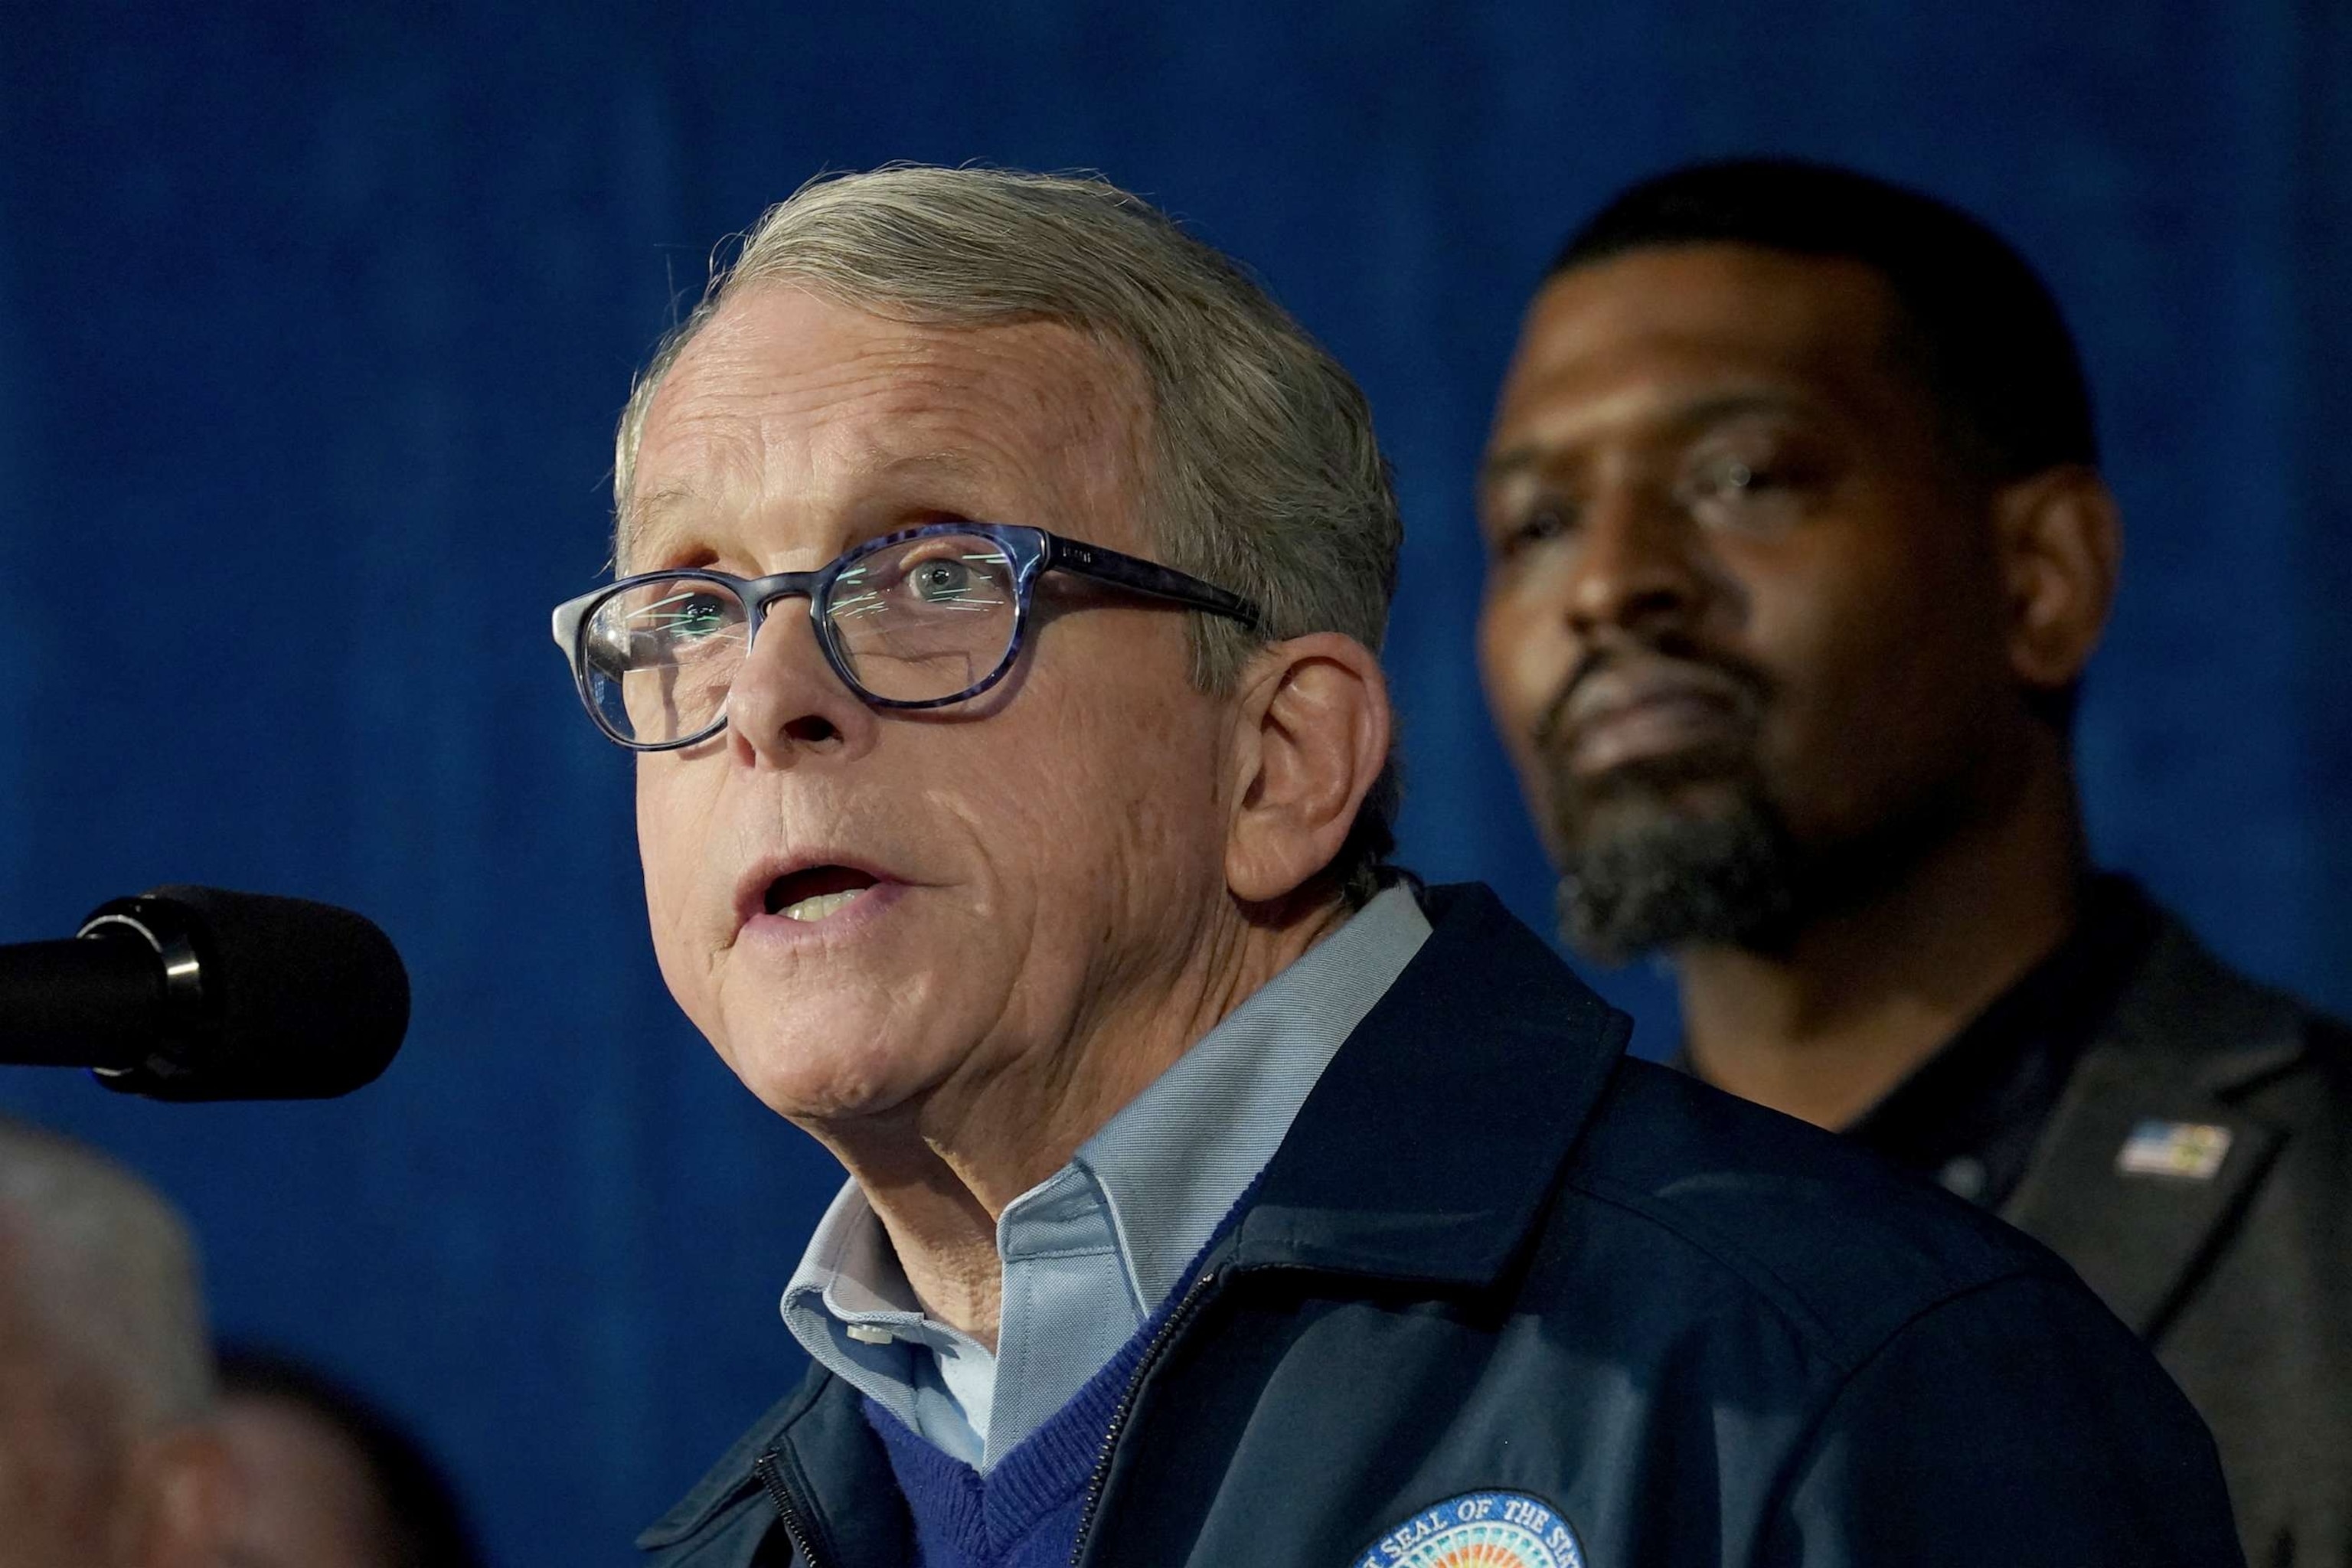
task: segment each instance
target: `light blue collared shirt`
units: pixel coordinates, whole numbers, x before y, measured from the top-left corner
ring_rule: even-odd
[[[845,1185],[823,1218],[781,1300],[784,1322],[811,1356],[944,1451],[985,1471],[1076,1394],[1160,1305],[1279,1145],[1313,1086],[1348,1036],[1399,976],[1431,931],[1408,885],[1391,886],[1229,1015],[1080,1148],[1069,1164],[1007,1205],[997,1224],[1003,1289],[997,1352],[922,1312],[884,1229],[854,1181]]]

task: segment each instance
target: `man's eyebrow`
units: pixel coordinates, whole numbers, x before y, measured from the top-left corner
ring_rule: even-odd
[[[1786,391],[1765,389],[1745,389],[1704,396],[1670,409],[1666,422],[1685,431],[1748,415],[1785,415],[1805,411],[1814,405],[1801,395]]]
[[[640,554],[649,536],[666,518],[693,504],[698,499],[694,492],[682,487],[667,486],[647,491],[632,493],[622,507],[616,521],[614,543],[615,565],[622,567]]]
[[[618,514],[614,531],[615,563],[620,566],[642,557],[650,544],[657,542],[664,525],[672,519],[707,505],[706,497],[689,486],[671,484],[632,494]],[[988,474],[989,465],[968,452],[945,448],[903,452],[877,452],[852,458],[850,468],[865,481],[899,482],[940,479],[968,482]]]
[[[1540,466],[1544,448],[1533,444],[1521,444],[1488,454],[1480,464],[1478,481],[1481,486],[1496,485]]]
[[[850,468],[863,479],[879,479],[940,477],[967,479],[984,472],[986,465],[970,454],[953,448],[898,453],[877,452],[852,458]],[[631,495],[620,516],[622,537],[630,538],[644,525],[657,521],[663,515],[699,504],[704,498],[690,486],[674,484]]]
[[[1802,412],[1812,406],[1803,397],[1780,390],[1741,389],[1708,395],[1667,405],[1655,418],[1655,423],[1678,435],[1686,435],[1728,419],[1758,415],[1787,415]],[[1496,448],[1481,462],[1477,479],[1481,487],[1497,485],[1542,467],[1562,444],[1536,438]]]

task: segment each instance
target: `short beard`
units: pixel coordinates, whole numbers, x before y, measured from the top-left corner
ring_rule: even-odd
[[[1752,773],[1630,764],[1594,781],[1553,780],[1555,840],[1562,848],[1558,908],[1562,938],[1597,962],[1617,965],[1645,954],[1712,944],[1767,950],[1785,941],[1798,912],[1799,853],[1784,821]]]

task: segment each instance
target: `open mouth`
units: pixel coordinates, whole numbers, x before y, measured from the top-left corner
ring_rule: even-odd
[[[872,874],[840,865],[825,865],[804,868],[777,878],[765,890],[763,904],[765,913],[805,922],[819,921],[845,909],[877,882]]]

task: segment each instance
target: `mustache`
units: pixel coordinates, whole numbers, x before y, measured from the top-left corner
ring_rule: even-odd
[[[1592,679],[1633,663],[1669,667],[1728,700],[1744,719],[1752,721],[1770,699],[1775,684],[1763,669],[1744,658],[1704,647],[1685,636],[1672,635],[1616,639],[1591,647],[1583,654],[1538,718],[1530,735],[1538,747],[1549,752],[1562,740],[1570,724],[1570,714],[1577,698]]]

